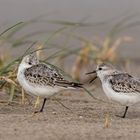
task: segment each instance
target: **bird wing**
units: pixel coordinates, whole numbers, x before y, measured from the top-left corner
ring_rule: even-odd
[[[111,83],[113,90],[115,90],[117,92],[129,93],[138,92],[140,93],[140,81],[133,77],[127,73],[119,73],[117,74],[111,75],[109,81]]]
[[[50,86],[54,86],[56,85],[62,87],[79,87],[83,84],[71,82],[65,79],[63,75],[59,70],[54,67],[52,67],[49,65],[42,63],[35,65],[25,70],[25,75],[26,81],[27,79],[30,83],[45,86],[49,85]]]

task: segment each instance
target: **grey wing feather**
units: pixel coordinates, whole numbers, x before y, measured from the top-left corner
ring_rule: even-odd
[[[79,87],[83,84],[71,82],[64,79],[63,75],[58,71],[60,70],[58,70],[53,67],[53,68],[48,65],[44,64],[45,63],[40,63],[40,64],[33,66],[30,68],[26,69],[25,74],[26,79],[30,82],[33,83],[41,85],[46,85],[55,86],[55,85],[63,87]]]
[[[26,81],[27,79],[30,83],[34,84],[45,85],[49,85],[53,86],[54,85],[52,77],[54,77],[51,75],[53,75],[51,70],[48,66],[47,68],[47,65],[42,64],[38,64],[36,65],[35,65],[25,70],[25,74],[24,72],[25,75]]]
[[[110,80],[109,80],[112,86],[113,90],[115,90],[117,92],[122,92],[129,93],[136,92],[140,92],[140,81],[133,77],[127,73],[117,73],[119,74],[115,74],[110,77]]]

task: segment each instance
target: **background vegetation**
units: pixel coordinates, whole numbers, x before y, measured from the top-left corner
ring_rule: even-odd
[[[23,92],[16,79],[16,75],[19,63],[24,56],[30,53],[35,52],[42,61],[52,64],[59,67],[63,72],[67,76],[72,77],[72,79],[77,80],[81,82],[87,82],[89,79],[84,76],[85,71],[87,71],[87,67],[91,66],[95,67],[97,63],[106,62],[114,63],[120,61],[117,51],[119,48],[122,42],[131,43],[134,39],[130,36],[119,36],[120,32],[132,27],[139,26],[140,22],[139,21],[131,22],[130,23],[130,19],[135,15],[123,18],[114,25],[104,38],[102,38],[99,36],[93,39],[89,39],[89,37],[86,37],[81,34],[79,34],[74,30],[81,29],[87,27],[101,26],[108,23],[107,22],[97,23],[85,23],[83,18],[80,22],[76,22],[53,20],[44,20],[42,16],[37,17],[25,22],[19,22],[7,28],[2,32],[0,34],[0,46],[9,45],[9,49],[21,48],[25,51],[20,54],[18,54],[16,58],[11,57],[10,53],[0,53],[0,90],[5,93],[9,95],[9,100],[3,100],[0,102],[19,102],[20,104],[22,93]],[[29,26],[34,28],[34,26],[39,22],[44,22],[47,24],[56,25],[56,30],[36,31],[29,31],[27,30]],[[80,47],[74,46],[69,46],[69,43],[76,40]],[[59,44],[53,43],[55,39],[61,39],[62,37],[63,43]],[[71,65],[71,69],[67,72],[68,63]],[[123,60],[125,67],[127,64],[128,60]],[[51,52],[51,56],[47,54],[46,58],[46,52]],[[24,31],[24,35],[20,34]],[[69,62],[70,58],[71,62]]]

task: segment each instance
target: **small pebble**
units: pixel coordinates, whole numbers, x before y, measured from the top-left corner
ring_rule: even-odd
[[[56,112],[52,112],[52,114],[56,115],[57,113]]]

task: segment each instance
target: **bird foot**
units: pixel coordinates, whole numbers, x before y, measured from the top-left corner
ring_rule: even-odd
[[[42,113],[44,111],[40,110],[38,111],[33,111],[33,114]]]
[[[121,118],[125,118],[124,114],[123,116],[119,115],[114,115],[117,117]]]

